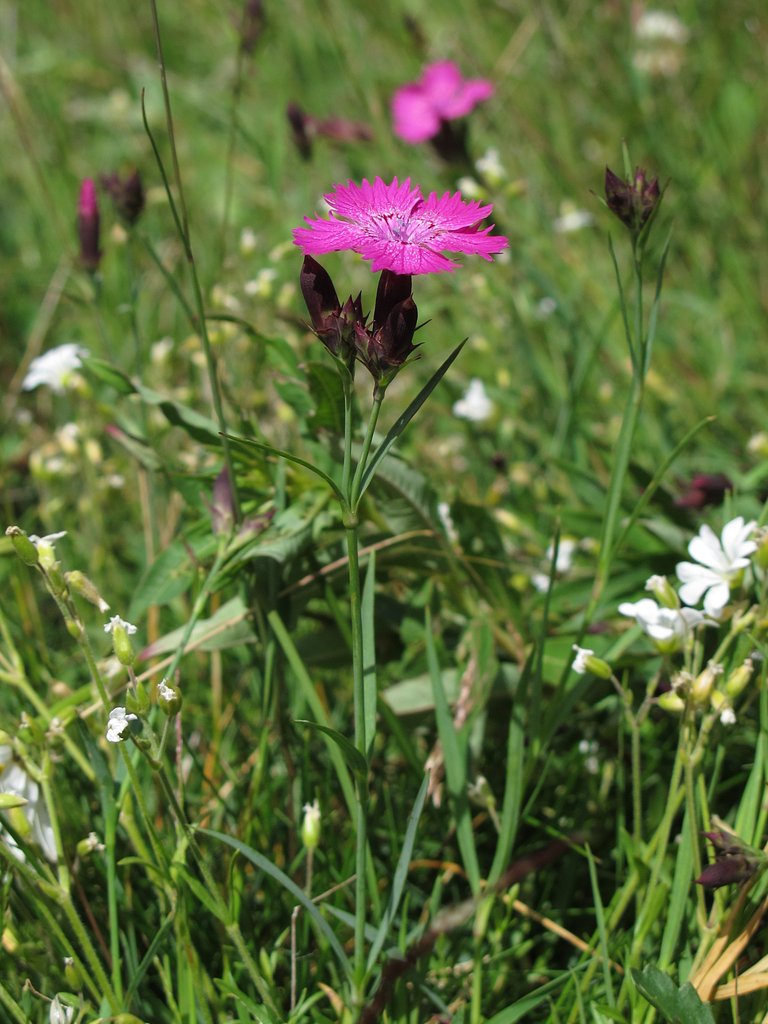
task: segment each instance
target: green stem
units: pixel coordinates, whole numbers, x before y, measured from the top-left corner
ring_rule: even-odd
[[[349,577],[349,588],[353,673],[354,713],[354,745],[367,761],[367,752],[365,729],[362,605],[358,550],[358,527],[354,525],[346,528]],[[364,983],[365,967],[366,872],[368,779],[359,776],[356,780],[357,811],[356,818],[356,859],[354,965],[358,999],[362,997],[361,987]]]
[[[356,513],[360,498],[360,491],[381,407],[384,397],[385,391],[377,387],[366,434],[363,444],[360,459],[356,468],[349,495],[349,505],[352,512]]]
[[[113,1012],[117,1014],[122,1008],[121,1003],[108,978],[101,962],[94,949],[89,936],[73,905],[69,894],[62,891],[61,896],[61,905],[72,930],[76,936],[96,985],[108,1002]]]
[[[228,437],[216,364],[208,332],[204,303],[191,242],[188,216],[175,140],[175,135],[170,96],[167,83],[165,63],[156,0],[150,0],[161,80],[173,170],[179,205],[181,235],[194,293],[197,325],[204,351],[212,401],[221,433],[225,460],[228,471],[236,522],[242,520],[231,449]]]

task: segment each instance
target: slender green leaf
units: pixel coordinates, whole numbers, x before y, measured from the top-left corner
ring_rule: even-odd
[[[526,737],[524,723],[517,703],[513,703],[511,708],[507,742],[505,785],[501,817],[501,826],[493,861],[488,880],[489,886],[495,884],[509,861],[516,836],[523,793],[523,779]]]
[[[588,845],[586,849],[589,871],[602,957],[602,963],[605,988],[610,1007],[615,1007],[615,995],[613,987],[613,980],[608,947],[608,936],[604,908],[600,892],[595,861]]]
[[[232,442],[234,447],[246,451],[250,448],[255,448],[269,454],[301,466],[322,479],[332,490],[341,504],[345,505],[345,499],[339,487],[331,477],[317,466],[291,453],[255,439],[226,434],[227,439]]]
[[[239,852],[287,891],[308,913],[321,933],[325,937],[350,981],[352,977],[352,966],[341,944],[328,923],[310,898],[298,887],[294,881],[265,857],[249,846],[236,838],[217,831],[203,828],[198,830],[200,834],[207,835],[228,845]]]
[[[447,371],[458,356],[468,339],[464,339],[448,357],[392,426],[372,457],[366,468],[361,484],[359,497],[363,496],[376,472],[377,467],[397,439],[401,434],[442,379]]]
[[[429,778],[425,775],[409,816],[403,844],[395,871],[389,900],[369,953],[367,967],[368,971],[372,970],[381,951],[398,908],[403,892],[418,828],[418,824],[422,813],[428,789]]]
[[[303,725],[320,732],[332,740],[340,750],[349,768],[359,777],[363,779],[367,777],[368,771],[368,764],[366,759],[348,738],[333,728],[304,719],[296,719],[294,724]]]
[[[427,660],[431,678],[438,731],[443,750],[447,787],[453,799],[457,830],[457,838],[465,869],[474,895],[478,894],[480,887],[480,873],[467,795],[466,759],[460,748],[458,737],[445,692],[431,628],[431,617],[427,609],[425,629]]]
[[[564,984],[570,977],[564,973],[558,977],[546,983],[513,1004],[488,1019],[487,1024],[514,1024],[518,1021],[527,1019],[528,1015],[538,1006],[547,1000],[549,996]]]
[[[677,850],[674,873],[664,930],[659,953],[659,968],[665,971],[675,960],[676,947],[685,915],[687,911],[693,876],[693,861],[692,832],[686,815],[680,830],[680,840]]]

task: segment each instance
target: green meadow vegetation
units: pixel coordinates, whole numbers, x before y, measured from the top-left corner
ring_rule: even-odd
[[[0,370],[0,823],[0,1020],[15,1024],[430,1024],[767,1022],[768,596],[766,365],[768,283],[765,59],[768,17],[757,4],[686,0],[660,8],[614,2],[262,0],[188,1],[0,0]],[[417,273],[387,256],[373,274],[366,241],[312,250],[337,185],[395,179],[437,197],[429,238],[462,266],[449,273]],[[485,91],[422,142],[408,142],[393,130],[392,96],[436,62],[452,61]],[[410,254],[421,220],[384,211],[381,191],[359,217]],[[493,211],[478,225],[447,226],[448,192]]]

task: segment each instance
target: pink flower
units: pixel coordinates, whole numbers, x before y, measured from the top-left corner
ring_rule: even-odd
[[[483,79],[463,79],[457,65],[450,61],[440,61],[426,67],[419,81],[403,86],[394,93],[392,104],[395,133],[406,142],[417,144],[425,141],[437,135],[443,122],[466,116],[477,104],[493,95],[494,87],[490,81]]]
[[[463,201],[459,192],[439,196],[434,191],[425,200],[418,186],[412,188],[409,177],[401,185],[395,177],[390,185],[377,176],[373,184],[364,179],[360,186],[350,181],[324,196],[330,208],[330,218],[305,219],[309,227],[294,230],[294,241],[305,253],[314,255],[350,249],[372,262],[372,271],[387,270],[404,276],[455,270],[459,264],[442,255],[444,251],[479,255],[487,261],[509,245],[504,236],[491,236],[492,225],[481,229],[479,223],[492,212],[492,206]]]

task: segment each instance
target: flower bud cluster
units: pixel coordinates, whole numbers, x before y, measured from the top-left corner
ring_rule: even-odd
[[[412,296],[411,275],[382,271],[378,287],[373,319],[370,324],[362,309],[361,293],[354,299],[350,296],[342,306],[329,274],[313,257],[308,255],[304,258],[300,279],[301,290],[316,334],[331,354],[352,371],[355,359],[367,367],[378,387],[386,387],[417,348],[411,343],[416,329],[418,313]]]

